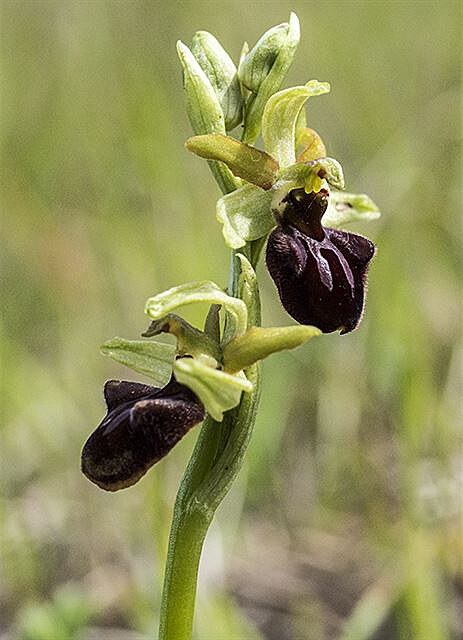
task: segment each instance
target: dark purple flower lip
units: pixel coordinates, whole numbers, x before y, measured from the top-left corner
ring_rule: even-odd
[[[359,235],[322,226],[322,217],[328,205],[329,195],[326,190],[308,194],[302,189],[296,189],[289,192],[282,202],[282,209],[278,216],[278,226],[270,235],[267,246],[266,258],[268,270],[278,289],[281,302],[288,313],[299,323],[316,326],[324,333],[340,330],[342,334],[350,332],[358,326],[363,314],[368,265],[375,253],[375,247],[371,241]]]
[[[110,491],[114,491],[134,485],[147,471],[150,467],[166,455],[181,438],[194,426],[204,420],[204,408],[193,392],[173,378],[163,389],[133,382],[110,380],[105,384],[104,394],[108,410],[106,416],[85,443],[82,452],[82,470],[86,477],[101,488]]]

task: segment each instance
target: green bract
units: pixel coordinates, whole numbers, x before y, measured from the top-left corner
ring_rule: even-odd
[[[240,297],[246,304],[248,311],[248,328],[261,324],[261,313],[259,292],[256,273],[250,261],[242,253],[237,253],[236,258],[240,261],[240,266],[238,282],[238,290]]]

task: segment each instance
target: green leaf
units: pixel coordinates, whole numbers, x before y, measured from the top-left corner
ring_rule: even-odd
[[[148,299],[145,308],[145,313],[150,317],[155,320],[162,318],[179,307],[195,303],[219,304],[226,308],[230,313],[233,318],[235,326],[234,331],[235,334],[243,333],[247,325],[247,311],[246,306],[242,300],[229,296],[217,285],[210,281],[198,281],[187,283],[170,289]]]
[[[246,185],[223,197],[217,202],[216,217],[219,222],[223,224],[223,233],[226,244],[231,248],[237,249],[242,247],[248,242],[259,238],[267,234],[275,224],[270,208],[273,197],[273,191],[266,191],[253,185]]]
[[[207,31],[197,31],[192,40],[191,51],[211,83],[218,98],[225,118],[225,126],[227,130],[232,130],[242,121],[243,105],[240,82],[235,64],[216,38]]]
[[[264,189],[270,189],[276,180],[279,168],[278,164],[270,155],[251,146],[243,143],[231,137],[220,134],[209,134],[190,138],[186,143],[186,148],[200,157],[223,162],[227,165],[234,175]]]
[[[280,88],[294,57],[300,38],[300,25],[296,14],[291,13],[289,23],[276,26],[273,30],[286,28],[286,38],[280,42],[269,46],[268,31],[244,58],[239,67],[238,73],[243,84],[248,87],[254,92],[247,101],[245,112],[243,139],[245,143],[253,144],[259,135],[261,128],[262,115],[268,99]],[[281,33],[277,38],[281,38]]]
[[[234,339],[225,346],[223,355],[224,369],[232,373],[246,368],[273,353],[283,350],[292,349],[299,346],[311,338],[322,334],[318,328],[310,326],[289,326],[287,327],[274,327],[270,328],[252,327],[244,334]]]
[[[209,415],[215,420],[222,421],[224,412],[238,405],[243,391],[248,392],[252,391],[254,385],[242,374],[232,374],[216,369],[204,360],[193,358],[179,358],[174,365],[174,372],[177,380],[191,389],[200,399]]]
[[[306,85],[283,90],[273,95],[266,103],[262,119],[262,133],[266,150],[284,167],[294,164],[296,160],[296,126],[299,114],[306,101],[310,97],[327,93],[331,90],[329,83],[311,79]]]
[[[176,350],[173,345],[165,344],[152,341],[132,341],[116,337],[102,344],[100,349],[103,354],[128,367],[153,379],[158,386],[164,386],[168,381],[171,375]]]
[[[178,55],[183,68],[184,88],[186,99],[188,116],[194,133],[199,135],[211,133],[226,133],[224,114],[216,93],[211,83],[198,62],[184,42],[178,41],[177,46]],[[210,166],[216,180],[224,193],[232,192],[239,184],[228,168],[222,164],[211,161]]]
[[[323,217],[323,225],[328,227],[337,228],[342,227],[346,224],[359,221],[370,221],[379,218],[381,214],[375,203],[365,194],[355,194],[336,191],[332,190],[330,195],[328,208]]]

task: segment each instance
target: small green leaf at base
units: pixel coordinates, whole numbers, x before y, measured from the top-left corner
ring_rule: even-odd
[[[224,369],[232,373],[248,367],[258,361],[278,351],[292,349],[301,345],[311,338],[320,335],[321,331],[317,328],[312,326],[290,326],[286,327],[274,327],[268,328],[252,327],[243,335],[236,338],[225,346],[223,355]]]
[[[116,337],[102,344],[100,349],[103,354],[128,367],[151,378],[161,387],[167,383],[171,375],[176,350],[173,345],[165,344],[152,341],[131,341]]]

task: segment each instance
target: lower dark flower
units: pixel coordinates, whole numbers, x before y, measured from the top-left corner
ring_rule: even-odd
[[[152,465],[165,456],[190,429],[204,419],[204,408],[192,391],[172,378],[164,388],[158,388],[133,382],[110,380],[105,384],[104,395],[108,409],[106,416],[84,445],[82,452],[82,472],[93,482],[105,490],[114,491],[130,486],[138,481]]]
[[[325,333],[339,330],[344,334],[358,327],[363,312],[367,270],[375,251],[373,243],[362,236],[322,226],[321,219],[328,205],[329,193],[325,190],[308,194],[302,189],[295,189],[288,193],[282,203],[282,210],[279,214],[278,226],[270,235],[267,246],[266,259],[268,269],[278,289],[281,302],[288,313],[301,324],[314,325]]]

